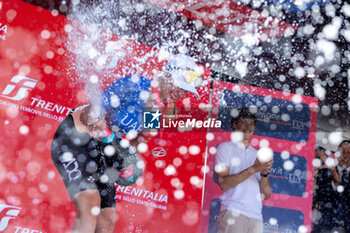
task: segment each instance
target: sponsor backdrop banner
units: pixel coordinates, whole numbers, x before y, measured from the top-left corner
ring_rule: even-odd
[[[67,193],[63,183],[51,159],[50,148],[53,136],[59,124],[69,113],[72,108],[88,102],[84,80],[94,81],[95,79],[81,77],[75,69],[75,63],[71,61],[75,56],[67,46],[67,42],[76,28],[71,26],[73,22],[55,12],[51,12],[17,0],[4,1],[0,0],[0,115],[1,119],[0,130],[0,232],[70,232],[76,215],[76,211]],[[206,131],[194,133],[172,132],[163,136],[161,144],[154,138],[149,141],[147,151],[142,156],[146,166],[143,176],[137,183],[129,187],[116,186],[117,212],[118,219],[115,232],[155,232],[155,227],[157,232],[199,232],[201,215],[201,205],[204,173],[203,169],[206,141]],[[106,65],[97,75],[102,90],[118,78],[128,75],[142,75],[152,80],[155,70],[159,70],[166,62],[155,49],[101,30],[100,34],[109,39],[99,41],[99,48],[108,51],[105,61]],[[209,105],[209,82],[205,82],[198,92],[201,97],[198,101],[191,93],[176,104],[181,107]],[[204,78],[208,78],[211,70],[204,68]]]
[[[161,1],[153,0],[145,0],[149,3],[184,16],[195,21],[199,21],[208,27],[211,27],[228,34],[239,38],[244,36],[248,33],[260,41],[264,41],[268,39],[280,36],[287,32],[292,32],[299,28],[273,17],[268,18],[262,13],[252,9],[232,0],[211,1],[205,0],[199,0],[195,1],[183,0],[176,1],[170,0]],[[247,26],[254,21],[255,27]],[[218,14],[217,12],[223,12]]]
[[[317,99],[310,97],[253,87],[218,81],[213,82],[213,110],[210,117],[222,119],[221,133],[213,130],[208,138],[207,158],[206,163],[208,169],[205,177],[203,209],[201,232],[215,233],[217,229],[215,224],[220,211],[220,197],[222,193],[217,183],[214,171],[214,166],[216,147],[219,143],[231,140],[231,131],[230,126],[231,112],[244,107],[257,106],[257,122],[251,143],[254,148],[259,149],[262,141],[268,142],[269,148],[273,150],[274,164],[270,171],[270,181],[272,188],[272,195],[267,201],[263,201],[263,216],[265,232],[298,232],[298,227],[306,227],[310,232],[313,177],[313,170],[312,161],[314,157],[316,123],[317,123]]]

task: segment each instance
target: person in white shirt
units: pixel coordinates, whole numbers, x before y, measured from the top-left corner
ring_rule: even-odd
[[[218,233],[263,233],[262,208],[262,199],[269,199],[271,192],[271,187],[269,182],[268,173],[273,163],[273,158],[266,162],[261,162],[257,157],[257,150],[250,145],[249,141],[253,134],[256,121],[256,115],[250,113],[248,109],[242,109],[237,118],[232,118],[231,124],[233,129],[241,136],[240,140],[224,142],[218,145],[215,161],[215,172],[218,183],[223,192],[221,199],[221,211],[217,221]]]

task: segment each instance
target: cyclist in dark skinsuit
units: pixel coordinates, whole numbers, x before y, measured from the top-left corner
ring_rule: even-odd
[[[190,91],[199,97],[196,89],[202,84],[202,78],[199,74],[198,67],[191,58],[185,55],[179,54],[169,60],[156,81],[151,86],[151,81],[145,78],[128,76],[117,80],[104,90],[102,94],[102,108],[104,113],[96,112],[91,104],[76,108],[61,124],[57,130],[52,143],[51,152],[53,161],[63,180],[69,195],[77,209],[77,216],[72,232],[86,233],[113,232],[116,220],[115,199],[115,182],[121,185],[133,185],[142,174],[142,165],[140,168],[138,158],[129,148],[124,148],[118,144],[120,137],[132,132],[137,137],[130,141],[130,145],[137,145],[144,137],[140,133],[142,129],[142,110],[146,107],[161,107],[165,105],[169,107],[175,107],[176,100],[183,97]],[[111,148],[111,141],[113,141],[113,153],[108,152]],[[111,128],[114,133],[110,134],[105,130]],[[150,97],[155,95],[155,99]]]

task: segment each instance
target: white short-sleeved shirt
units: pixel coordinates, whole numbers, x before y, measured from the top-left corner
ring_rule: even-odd
[[[256,173],[247,179],[234,187],[227,190],[223,193],[222,198],[221,210],[232,210],[240,213],[250,218],[262,220],[262,202],[260,194],[260,173]],[[243,143],[236,143],[231,141],[227,141],[218,145],[215,161],[215,168],[220,170],[220,166],[225,166],[229,167],[229,175],[236,174],[252,166],[257,158],[257,150],[250,146],[246,149]]]

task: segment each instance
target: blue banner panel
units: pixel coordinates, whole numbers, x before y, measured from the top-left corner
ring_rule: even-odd
[[[263,206],[262,215],[263,215],[264,227],[264,233],[272,233],[270,232],[279,233],[298,233],[298,230],[299,226],[303,225],[304,221],[304,216],[302,212],[294,210],[267,206]]]
[[[250,107],[256,108],[257,112],[257,121],[254,134],[260,136],[297,142],[307,142],[309,138],[310,120],[310,109],[308,105],[303,103],[296,103],[292,101],[283,100],[266,96],[262,96],[225,90],[220,93],[221,94],[219,102],[219,119],[222,123],[222,129],[231,131],[231,116],[240,109]]]
[[[220,213],[221,201],[220,199],[216,198],[217,199],[213,199],[210,203],[209,223],[208,233],[215,233],[217,232],[217,228],[216,223],[218,217]]]
[[[275,193],[288,195],[302,197],[306,189],[307,164],[307,160],[303,157],[294,155],[288,155],[281,156],[282,153],[274,152],[274,162],[272,168],[270,169],[270,173],[269,180],[272,188],[272,192]],[[283,157],[285,156],[285,160]]]

